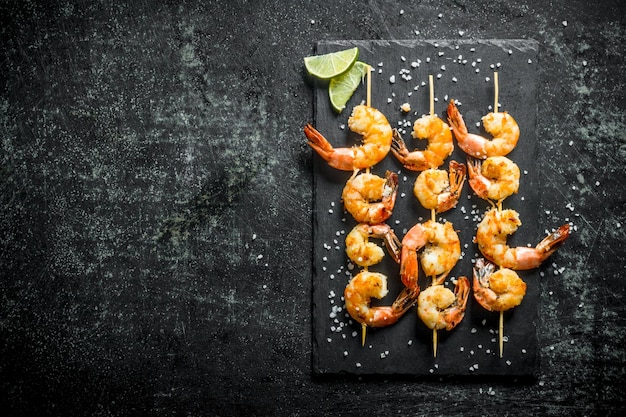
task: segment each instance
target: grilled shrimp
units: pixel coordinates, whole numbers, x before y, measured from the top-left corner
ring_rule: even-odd
[[[505,311],[521,304],[526,292],[526,284],[518,275],[514,270],[506,268],[496,269],[495,265],[481,258],[476,261],[473,272],[473,289],[474,297],[479,304],[488,311]]]
[[[516,146],[519,138],[520,132],[519,126],[512,116],[505,112],[493,112],[489,113],[482,118],[483,126],[487,132],[493,136],[491,140],[477,134],[469,133],[462,116],[458,110],[453,100],[451,100],[447,109],[448,121],[449,122],[460,148],[469,155],[479,159],[484,159],[491,156],[504,156],[511,152]]]
[[[361,271],[351,279],[344,291],[345,306],[348,312],[353,319],[365,326],[374,327],[384,327],[396,323],[416,302],[417,295],[405,288],[398,296],[391,306],[380,306],[374,307],[370,306],[371,298],[381,299],[388,294],[387,281],[387,276],[381,273],[365,271]]]
[[[513,194],[518,192],[519,187],[520,171],[519,167],[512,161],[508,158],[503,156],[492,156],[482,161],[474,158],[468,157],[468,169],[470,186],[479,197],[486,200],[493,200],[499,202]]]
[[[342,198],[346,209],[354,218],[357,222],[361,223],[376,224],[385,222],[392,214],[397,194],[398,186],[398,176],[394,172],[387,171],[384,179],[374,174],[366,173],[359,174],[356,170],[344,187],[342,194]]]
[[[334,148],[326,138],[310,124],[305,125],[304,132],[308,139],[308,143],[330,166],[341,170],[352,171],[356,169],[363,169],[372,167],[385,158],[390,149],[392,140],[392,130],[386,117],[377,109],[363,105],[354,106],[353,112],[348,120],[348,127],[356,133],[362,135],[362,145],[349,148]]]
[[[423,171],[430,168],[436,168],[442,165],[445,159],[452,154],[454,148],[452,136],[449,126],[445,122],[435,115],[426,115],[415,121],[412,134],[413,138],[428,140],[428,144],[425,150],[415,150],[410,152],[398,131],[394,129],[392,146],[391,147],[392,152],[396,157],[407,169],[415,171]]]
[[[383,249],[374,243],[369,241],[369,238],[376,238],[383,239],[388,251],[392,256],[396,262],[400,261],[399,257],[400,249],[400,241],[395,234],[392,228],[384,223],[372,225],[365,223],[360,223],[354,227],[346,237],[345,241],[346,245],[346,252],[349,258],[356,264],[362,267],[366,267],[374,265],[382,261],[384,254]]]
[[[441,284],[456,264],[460,256],[460,240],[451,222],[440,223],[430,220],[424,223],[419,223],[415,225],[407,232],[402,241],[402,246],[400,268],[400,273],[403,284],[408,288],[413,289],[418,288],[418,252],[422,250],[419,256],[422,268],[426,276],[433,277],[435,284]]]
[[[536,247],[509,247],[506,242],[507,236],[513,234],[521,224],[518,212],[512,209],[498,210],[494,208],[487,212],[477,229],[476,240],[479,249],[486,258],[500,267],[518,270],[526,270],[536,268],[559,248],[569,236],[569,224],[565,224],[542,240]]]
[[[470,287],[469,280],[464,276],[458,278],[454,292],[440,284],[431,286],[420,292],[418,299],[418,315],[427,327],[434,330],[438,330],[442,329],[451,330],[461,322],[464,316],[466,308]]]
[[[413,192],[424,208],[440,212],[444,212],[455,207],[459,199],[466,176],[466,168],[464,164],[454,161],[450,161],[449,166],[449,173],[440,169],[427,169],[419,174],[414,184]]]

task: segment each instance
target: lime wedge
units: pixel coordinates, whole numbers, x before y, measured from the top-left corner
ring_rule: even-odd
[[[344,74],[332,79],[329,84],[329,96],[331,104],[334,110],[340,113],[344,109],[346,104],[365,77],[370,66],[360,61],[356,61],[350,70]]]
[[[308,56],[304,58],[304,64],[309,74],[320,79],[328,80],[344,73],[350,69],[358,58],[359,52],[358,47],[321,55]]]

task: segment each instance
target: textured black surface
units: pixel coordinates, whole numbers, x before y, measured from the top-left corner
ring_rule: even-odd
[[[527,0],[508,2],[347,0],[341,2],[227,1],[157,1],[113,2],[9,0],[0,3],[0,415],[291,415],[623,415],[626,407],[621,389],[626,376],[624,272],[626,142],[624,61],[625,23],[623,1]],[[537,154],[539,205],[534,215],[538,232],[570,220],[575,231],[564,247],[540,270],[537,331],[538,377],[524,385],[486,378],[418,380],[394,376],[317,378],[312,373],[313,177],[317,169],[301,128],[314,118],[314,85],[305,75],[302,58],[313,53],[316,42],[341,39],[535,39],[539,44],[537,71]]]
[[[539,269],[520,273],[529,287],[524,302],[518,309],[506,313],[504,354],[502,360],[498,356],[498,313],[489,314],[470,298],[466,317],[454,331],[438,331],[438,356],[433,359],[432,334],[417,317],[415,309],[411,309],[400,322],[387,328],[369,330],[365,347],[361,347],[360,324],[353,322],[343,307],[343,288],[361,268],[351,266],[345,252],[345,237],[356,223],[343,208],[341,192],[350,173],[329,168],[321,158],[316,158],[315,171],[314,274],[313,285],[314,315],[314,366],[317,373],[395,374],[426,376],[437,375],[478,375],[535,376],[537,355],[536,330],[539,277]],[[445,121],[448,100],[456,99],[470,131],[486,134],[476,125],[482,116],[492,111],[494,103],[494,71],[498,71],[500,111],[507,111],[516,118],[522,132],[518,146],[508,157],[516,162],[523,173],[518,194],[506,199],[502,206],[519,212],[523,225],[511,240],[513,246],[536,243],[544,236],[539,234],[535,217],[538,205],[536,154],[536,69],[538,44],[531,40],[451,40],[416,41],[324,42],[318,45],[318,53],[324,53],[357,45],[361,51],[359,59],[373,66],[371,104],[385,114],[392,126],[407,132],[403,135],[409,149],[425,149],[425,143],[411,138],[412,125],[416,119],[429,112],[429,75],[433,76],[435,113]],[[461,240],[462,257],[452,271],[450,279],[464,275],[472,279],[472,261],[481,256],[473,242],[477,224],[490,203],[476,197],[466,182],[457,208],[437,215],[438,221],[451,221]],[[430,220],[430,211],[423,208],[413,195],[413,185],[419,173],[405,169],[391,153],[371,170],[382,177],[387,170],[398,173],[400,185],[393,215],[387,222],[400,238],[415,224]],[[344,111],[338,114],[330,108],[327,88],[320,84],[316,94],[316,125],[336,147],[351,147],[357,138],[347,129],[347,121],[353,106],[366,100],[366,86],[362,84]],[[388,258],[385,263],[369,267],[370,271],[384,272],[388,277],[389,296],[374,305],[390,305],[402,287],[399,281],[399,266]],[[466,163],[466,155],[455,144],[455,150],[441,168],[447,170],[449,160]],[[420,269],[421,288],[425,289],[430,281]],[[408,114],[399,108],[405,102],[412,106]],[[452,289],[449,278],[445,284]]]

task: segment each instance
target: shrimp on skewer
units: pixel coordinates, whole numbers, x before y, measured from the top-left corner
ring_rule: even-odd
[[[474,297],[479,304],[488,311],[495,311],[499,312],[508,310],[521,304],[526,292],[526,284],[513,269],[503,268],[497,270],[495,265],[480,258],[475,262],[473,277],[473,287]]]
[[[464,276],[457,278],[454,292],[440,284],[431,286],[419,293],[418,300],[418,315],[427,327],[434,330],[438,330],[445,329],[449,331],[456,327],[462,320],[464,316],[468,299],[470,288],[469,280]]]
[[[468,162],[469,184],[474,191],[480,198],[500,202],[511,195],[518,192],[519,187],[520,171],[519,167],[512,161],[508,158],[503,156],[492,156],[482,161],[474,158],[468,157]]]
[[[482,118],[483,125],[486,131],[493,136],[491,140],[476,134],[469,133],[462,116],[460,113],[453,100],[451,100],[447,109],[448,121],[456,138],[460,148],[469,155],[479,159],[484,159],[491,156],[504,156],[511,152],[516,146],[519,138],[520,132],[519,126],[512,116],[505,112],[493,112],[489,113]]]
[[[369,238],[376,238],[383,239],[388,251],[392,256],[396,262],[400,262],[399,256],[401,243],[389,225],[383,223],[374,225],[370,225],[366,223],[360,223],[354,227],[346,237],[345,241],[346,245],[346,252],[349,258],[356,264],[362,267],[372,266],[381,262],[384,256],[384,250],[373,242],[369,242]]]
[[[484,308],[489,311],[495,311],[499,312],[499,328],[498,333],[500,358],[503,354],[504,315],[503,312],[520,305],[526,293],[526,284],[518,275],[514,270],[507,268],[501,268],[495,272],[496,265],[488,262],[481,258],[476,261],[473,272],[473,288],[475,300]]]
[[[346,210],[360,223],[376,224],[385,222],[391,216],[397,195],[398,185],[398,175],[390,171],[387,171],[384,179],[374,174],[366,173],[359,174],[356,170],[344,187],[342,193],[342,197]]]
[[[420,258],[421,265],[424,272],[428,277],[433,277],[434,284],[441,284],[446,278],[456,264],[461,255],[460,240],[451,222],[440,223],[430,220],[424,223],[426,232],[427,243],[422,252]]]
[[[419,223],[415,225],[407,232],[402,241],[400,273],[403,284],[408,288],[413,289],[418,288],[418,251],[422,250],[419,256],[423,271],[427,276],[432,277],[435,284],[441,284],[452,270],[460,257],[460,240],[451,222],[439,223],[430,220],[424,223]]]
[[[526,270],[536,268],[559,248],[569,236],[569,224],[565,224],[546,237],[535,248],[523,247],[509,247],[506,242],[507,236],[513,234],[521,224],[518,212],[511,209],[502,210],[492,209],[486,213],[477,230],[476,241],[481,252],[487,259],[502,267],[517,270]]]
[[[334,148],[322,134],[309,124],[305,125],[304,132],[308,139],[308,143],[330,166],[341,170],[350,171],[372,167],[382,160],[389,152],[392,140],[392,130],[386,117],[378,110],[372,107],[364,105],[357,105],[348,120],[348,127],[354,132],[363,136],[362,145],[349,148]]]
[[[443,170],[437,169],[428,169],[420,173],[415,181],[413,190],[415,195],[423,207],[430,210],[435,210],[438,212],[444,212],[455,207],[459,199],[466,176],[466,168],[464,164],[454,161],[450,161],[449,166],[449,173]]]
[[[408,169],[414,171],[423,171],[430,168],[436,168],[442,165],[445,159],[452,154],[454,147],[452,136],[449,126],[445,122],[435,115],[425,115],[415,121],[412,134],[413,138],[428,140],[428,144],[425,150],[415,150],[410,152],[398,131],[394,129],[393,140],[391,147],[392,152],[401,163]]]
[[[391,306],[380,306],[374,307],[370,306],[371,298],[381,299],[388,294],[387,281],[387,276],[381,273],[365,271],[362,271],[351,279],[344,291],[344,296],[346,309],[352,318],[362,325],[362,343],[364,346],[366,330],[367,327],[383,327],[391,325],[395,323],[415,304],[417,297],[416,293],[406,288],[403,289]]]

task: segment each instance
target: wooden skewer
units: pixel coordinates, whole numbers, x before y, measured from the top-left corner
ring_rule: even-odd
[[[499,347],[499,355],[501,359],[503,355],[503,330],[504,324],[503,313],[502,309],[499,313],[499,327],[498,331]],[[500,266],[500,269],[502,269],[502,266]]]
[[[499,355],[501,359],[503,355],[503,311],[500,311],[499,324]]]
[[[361,337],[362,346],[366,345],[365,344],[366,337],[366,333],[367,325],[364,323],[362,323],[362,339]]]
[[[366,105],[371,108],[371,77],[372,67],[368,65],[367,66],[366,89],[367,93],[366,94]],[[366,173],[369,174],[370,172],[370,167],[366,168]],[[363,338],[363,342],[364,344],[364,340]]]
[[[435,358],[437,357],[438,337],[438,333],[436,328],[437,327],[433,328],[433,357]],[[433,276],[431,285],[436,285],[436,276]],[[434,213],[434,210],[431,211]]]
[[[429,113],[431,116],[434,115],[434,86],[433,75],[429,75],[429,95],[430,113]]]
[[[368,65],[367,68],[367,80],[366,87],[367,85],[366,105],[371,108],[371,77],[372,67]]]
[[[498,112],[498,104],[499,86],[498,78],[498,74],[497,70],[494,74],[494,113]]]

